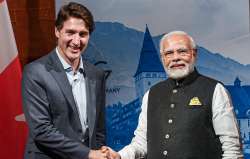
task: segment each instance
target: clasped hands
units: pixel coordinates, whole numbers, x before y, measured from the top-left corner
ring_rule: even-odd
[[[118,154],[120,153],[118,153],[109,147],[107,146],[102,146],[100,150],[90,150],[88,158],[91,159],[121,159],[120,155]]]

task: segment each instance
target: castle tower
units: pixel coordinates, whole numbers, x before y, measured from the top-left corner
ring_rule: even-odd
[[[134,76],[135,80],[136,95],[141,99],[139,100],[141,100],[145,92],[153,85],[157,83],[162,80],[166,79],[166,74],[163,67],[156,49],[149,31],[148,27],[146,25],[146,30],[145,30],[143,43],[142,48],[140,54],[139,64],[138,65],[137,70]]]
[[[239,87],[241,86],[241,82],[239,78],[237,76],[234,82],[234,86]]]

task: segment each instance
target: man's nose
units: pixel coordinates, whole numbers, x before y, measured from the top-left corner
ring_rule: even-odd
[[[76,35],[73,36],[72,43],[75,45],[79,45],[80,43],[80,36],[76,34]]]
[[[180,54],[176,51],[175,50],[172,56],[172,61],[179,61],[180,59]]]

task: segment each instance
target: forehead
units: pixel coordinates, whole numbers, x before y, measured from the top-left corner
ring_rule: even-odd
[[[171,35],[171,36],[164,39],[163,42],[163,47],[164,49],[169,48],[184,47],[191,47],[191,42],[187,35]]]
[[[75,27],[83,29],[87,29],[86,26],[85,22],[83,22],[85,21],[79,18],[72,17],[68,18],[65,22],[64,20],[63,27],[62,29],[68,28],[66,29],[71,28],[75,28]]]

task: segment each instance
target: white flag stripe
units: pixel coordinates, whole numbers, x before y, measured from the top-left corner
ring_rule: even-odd
[[[0,74],[2,73],[4,69],[8,66],[17,55],[18,52],[17,49],[11,23],[8,9],[6,1],[4,1],[0,3]]]

